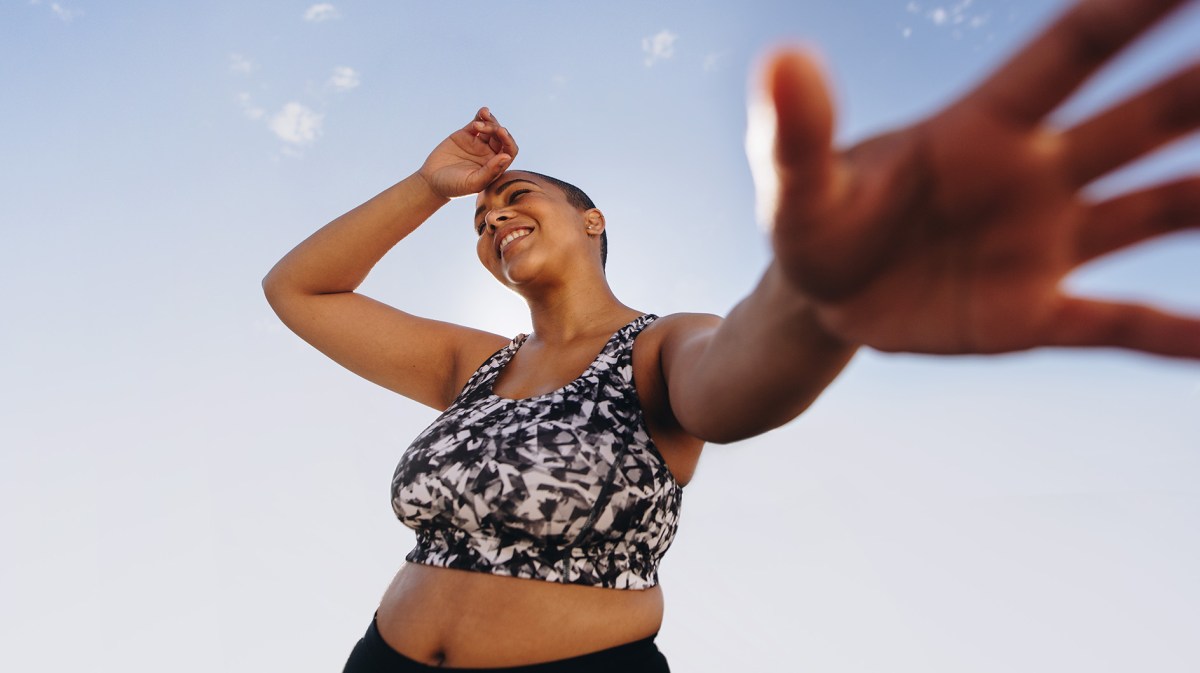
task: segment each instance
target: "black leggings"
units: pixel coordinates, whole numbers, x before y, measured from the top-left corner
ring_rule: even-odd
[[[343,673],[421,673],[432,672],[451,673],[456,671],[478,673],[670,673],[667,661],[654,643],[655,636],[603,650],[565,659],[530,665],[499,668],[445,668],[429,666],[413,660],[393,649],[384,641],[373,618],[366,632],[351,652]]]

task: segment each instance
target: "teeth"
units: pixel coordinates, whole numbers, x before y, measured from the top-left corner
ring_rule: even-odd
[[[516,230],[505,236],[500,245],[501,250],[514,240],[529,234],[530,230]]]

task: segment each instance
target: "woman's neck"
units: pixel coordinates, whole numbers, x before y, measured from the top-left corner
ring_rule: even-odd
[[[624,324],[641,313],[621,303],[612,292],[605,281],[598,284],[580,284],[534,297],[526,297],[530,310],[534,333],[538,339],[547,344],[566,343],[582,337],[587,338],[601,333],[610,334],[617,327]]]

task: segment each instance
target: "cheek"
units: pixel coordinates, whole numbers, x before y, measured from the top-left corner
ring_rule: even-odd
[[[502,277],[500,271],[500,263],[495,255],[491,238],[487,236],[483,236],[477,244],[476,249],[477,258],[483,267],[494,277],[502,282]]]
[[[489,274],[498,281],[505,285],[505,280],[501,272],[499,260],[495,256],[489,239],[488,241],[479,243],[476,248],[477,257],[480,263]]]

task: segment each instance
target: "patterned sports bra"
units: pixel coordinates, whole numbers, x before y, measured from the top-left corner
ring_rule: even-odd
[[[416,438],[400,460],[392,482],[393,509],[400,520],[417,532],[417,546],[405,558],[411,562],[508,576],[620,589],[646,589],[658,584],[657,569],[676,532],[682,493],[649,435],[633,382],[632,351],[635,336],[657,316],[643,315],[614,334],[584,373],[557,391],[519,400],[495,396],[492,385],[527,337],[522,334],[482,364],[450,407]]]

